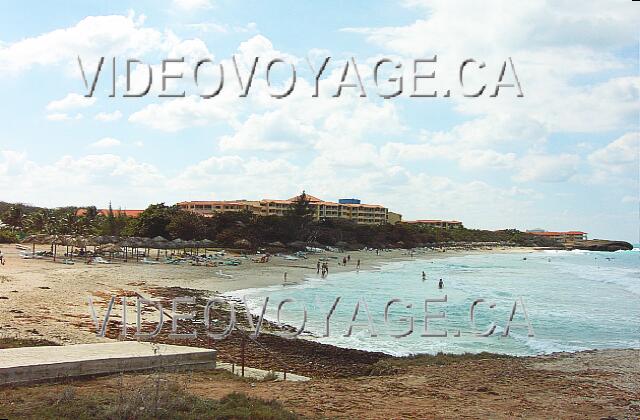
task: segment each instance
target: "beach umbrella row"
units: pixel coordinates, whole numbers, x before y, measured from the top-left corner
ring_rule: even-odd
[[[214,245],[214,242],[208,239],[196,241],[191,240],[187,241],[178,238],[171,241],[161,236],[157,236],[153,238],[135,237],[127,237],[123,238],[116,236],[103,235],[99,236],[85,236],[34,234],[26,237],[20,242],[32,244],[33,251],[35,254],[35,244],[44,244],[51,245],[54,261],[57,255],[57,245],[67,246],[67,254],[73,256],[73,248],[85,249],[89,246],[94,246],[94,252],[120,253],[124,252],[125,261],[128,256],[128,250],[130,249],[132,253],[136,250],[141,248],[150,249],[158,249],[158,258],[160,250],[179,249],[196,249],[196,253],[201,248],[205,249]],[[70,246],[72,253],[68,252]],[[136,251],[136,259],[139,255]]]

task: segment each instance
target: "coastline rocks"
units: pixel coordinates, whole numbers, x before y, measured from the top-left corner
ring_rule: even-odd
[[[585,240],[583,241],[578,241],[571,245],[566,246],[567,249],[576,249],[594,251],[604,251],[611,252],[621,250],[633,250],[633,245],[627,242],[623,241],[597,240]]]

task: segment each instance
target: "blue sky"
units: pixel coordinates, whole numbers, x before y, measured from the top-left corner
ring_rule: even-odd
[[[550,230],[581,229],[595,237],[638,241],[638,118],[640,81],[638,75],[638,4],[626,1],[596,2],[464,2],[409,0],[402,2],[276,2],[205,0],[168,0],[160,1],[59,2],[55,5],[39,2],[3,3],[0,7],[0,83],[4,108],[0,118],[4,132],[0,136],[0,200],[25,202],[44,206],[87,205],[143,208],[154,202],[172,203],[187,199],[287,198],[303,190],[329,201],[348,196],[386,205],[406,218],[452,218],[476,228],[544,228]],[[519,98],[514,88],[502,88],[499,97],[464,98],[457,82],[459,66],[468,57],[487,63],[484,69],[469,72],[469,83],[493,90],[502,64],[511,56],[525,97]],[[278,56],[295,65],[298,80],[291,96],[278,100],[269,97],[264,75],[267,61]],[[220,96],[203,101],[191,78],[195,61],[206,57],[225,66],[225,85]],[[381,99],[372,79],[373,64],[382,57],[401,64],[405,93],[393,99]],[[124,61],[134,57],[153,67],[155,82],[146,98],[124,98]],[[117,97],[109,98],[109,70],[102,74],[93,98],[84,98],[85,90],[76,60],[80,55],[92,74],[98,56],[117,58]],[[438,57],[435,79],[422,86],[441,92],[451,88],[451,98],[410,98],[412,59]],[[186,98],[158,98],[161,59],[185,56],[184,79],[173,86],[187,90]],[[346,59],[355,58],[368,96],[363,99],[351,88],[339,98],[333,98]],[[241,99],[231,60],[234,54],[246,69],[256,55],[261,57],[250,95]],[[324,56],[333,57],[320,83],[320,98],[312,98],[313,78],[306,59],[318,66]],[[278,86],[290,80],[281,66],[274,75]],[[141,85],[144,66],[134,70],[133,87]],[[204,77],[208,87],[217,79]],[[380,80],[394,75],[387,71]]]

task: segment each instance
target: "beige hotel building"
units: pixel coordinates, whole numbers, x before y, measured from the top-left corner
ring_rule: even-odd
[[[306,195],[313,212],[314,221],[337,218],[352,220],[359,224],[377,224],[396,223],[401,220],[401,215],[391,212],[386,208],[380,205],[370,204],[362,204],[358,199],[341,199],[338,203],[325,201],[310,195]],[[188,201],[176,203],[180,208],[206,216],[210,216],[222,212],[235,212],[248,211],[256,215],[266,216],[271,215],[282,216],[300,196],[296,196],[286,200],[263,199],[258,201],[245,200],[223,201]]]

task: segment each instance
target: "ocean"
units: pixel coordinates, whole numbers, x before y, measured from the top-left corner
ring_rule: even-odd
[[[373,270],[332,274],[326,279],[311,277],[301,284],[235,291],[231,295],[245,298],[253,313],[260,314],[265,297],[269,297],[265,317],[276,321],[279,301],[294,299],[282,305],[280,322],[297,327],[301,325],[306,311],[305,338],[344,347],[397,355],[478,352],[488,352],[515,355],[531,355],[565,351],[613,348],[640,348],[640,253],[637,247],[631,251],[605,252],[573,251],[539,251],[527,253],[486,253],[385,263]],[[428,334],[448,332],[446,337],[425,336],[425,299],[441,300],[427,303],[429,317],[444,312],[444,318],[428,320]],[[340,298],[329,320],[329,336],[325,337],[327,315],[338,297]],[[516,305],[508,336],[503,335],[515,303]],[[346,337],[357,304],[359,306],[351,334]],[[470,320],[470,309],[474,301],[484,299],[475,305],[473,325]],[[478,335],[494,326],[494,333],[488,336]],[[384,318],[387,302],[397,299],[388,306],[387,323]],[[440,277],[445,285],[441,291],[437,286]],[[422,271],[426,272],[427,280],[422,281]],[[409,328],[413,317],[413,330]],[[376,335],[371,334],[371,324]]]

